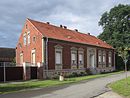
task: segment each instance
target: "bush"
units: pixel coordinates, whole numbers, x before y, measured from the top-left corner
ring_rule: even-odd
[[[89,75],[93,75],[89,68],[87,68],[86,71],[87,74]]]
[[[65,76],[66,78],[77,77],[82,76],[86,76],[87,74],[87,72],[83,72],[77,73],[78,72],[73,72],[72,74]]]
[[[85,72],[80,72],[79,76],[86,76],[88,74]]]

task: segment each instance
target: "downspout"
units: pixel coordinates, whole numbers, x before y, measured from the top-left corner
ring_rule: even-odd
[[[46,77],[48,77],[48,38],[46,36],[45,41],[45,67],[46,73]]]

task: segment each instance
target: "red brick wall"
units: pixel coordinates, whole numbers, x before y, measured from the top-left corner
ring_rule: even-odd
[[[62,53],[64,54],[62,55],[63,61],[62,59],[63,63],[63,69],[70,69],[71,67],[71,47],[82,48],[84,49],[84,67],[87,67],[87,47],[83,45],[72,43],[62,41],[52,40],[50,39],[48,42],[48,63],[49,69],[54,69],[55,67],[55,47],[53,46],[60,45],[63,47]]]
[[[20,64],[20,53],[23,52],[23,62],[27,62],[31,63],[31,50],[35,48],[36,52],[36,63],[38,62],[42,62],[42,34],[34,27],[32,23],[31,23],[27,20],[25,23],[24,28],[23,26],[22,32],[19,39],[17,44],[16,55],[16,63]],[[55,50],[54,46],[58,44],[62,46],[63,48],[63,55],[61,56],[65,56],[63,58],[63,69],[70,69],[71,67],[71,47],[82,48],[84,49],[84,66],[86,69],[87,65],[87,48],[89,45],[78,44],[69,42],[55,40],[53,39],[49,39],[48,44],[48,61],[49,69],[55,69]],[[23,35],[26,31],[27,33],[29,29],[30,33],[30,44],[24,45],[23,40]],[[101,48],[94,46],[98,49],[107,50],[107,51],[110,49]],[[33,37],[34,35],[36,38],[36,42],[34,42],[32,41]],[[20,48],[19,43],[21,43],[22,47],[23,48]],[[113,55],[114,58],[114,53],[112,53]],[[27,28],[26,30],[26,26],[27,24]],[[113,59],[112,62],[114,63]]]
[[[40,32],[38,32],[38,31],[27,19],[23,28],[16,47],[17,48],[16,51],[16,63],[19,64],[20,64],[20,53],[23,52],[23,62],[27,62],[31,63],[31,50],[35,48],[36,50],[36,62],[41,62],[42,60],[42,36]],[[26,43],[28,44],[24,45],[23,40],[23,35],[26,31],[27,32],[30,31],[30,44]],[[34,43],[32,39],[33,39],[33,36],[37,37],[36,38],[36,40]],[[19,43],[21,43],[22,47],[23,48],[20,48]],[[26,30],[26,26],[27,24],[27,28]]]
[[[53,46],[60,45],[63,47],[62,53],[64,54],[62,55],[63,61],[62,59],[63,63],[63,69],[70,69],[71,67],[71,47],[82,48],[84,49],[84,67],[87,68],[87,47],[90,45],[85,45],[73,43],[61,41],[49,39],[48,44],[48,65],[49,69],[55,69],[55,47]],[[108,50],[109,51],[111,50],[109,49],[94,47],[97,48],[97,51],[101,49],[101,50],[105,50],[107,54]],[[106,64],[108,64],[108,62],[106,59]],[[97,54],[97,58],[98,56],[98,52]],[[112,53],[113,55],[114,57],[114,53]],[[114,65],[114,61],[112,61],[113,63]],[[98,60],[97,63],[98,65]],[[92,47],[91,45],[90,47]],[[113,50],[112,52],[114,52]]]

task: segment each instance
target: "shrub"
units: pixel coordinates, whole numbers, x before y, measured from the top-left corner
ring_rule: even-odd
[[[88,75],[92,75],[92,73],[88,67],[86,70],[86,72]]]
[[[85,72],[80,72],[79,76],[86,76],[88,74]]]

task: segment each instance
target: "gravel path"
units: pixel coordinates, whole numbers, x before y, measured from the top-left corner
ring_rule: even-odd
[[[118,74],[105,77],[91,80],[90,81],[86,81],[79,83],[69,85],[65,85],[56,87],[51,87],[40,89],[31,90],[19,92],[10,94],[0,95],[0,98],[93,98],[98,95],[107,91],[111,91],[105,86],[108,84],[115,81],[125,78],[125,74],[123,73],[119,74]],[[128,72],[128,76],[130,76],[130,72]]]

